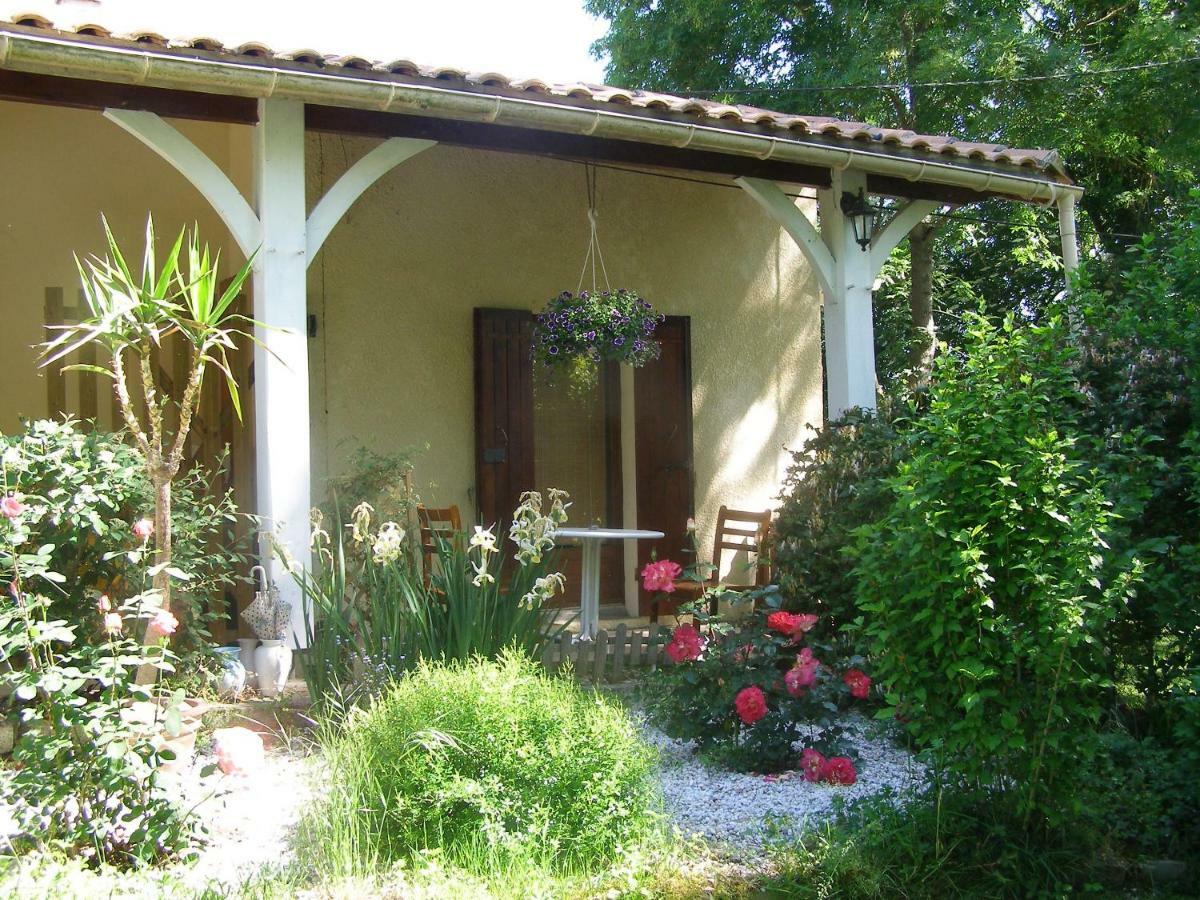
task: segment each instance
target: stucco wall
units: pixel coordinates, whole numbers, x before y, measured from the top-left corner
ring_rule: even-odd
[[[479,306],[537,309],[554,293],[576,287],[587,238],[583,168],[578,163],[436,146],[384,176],[336,227],[309,271],[309,310],[318,316],[318,336],[310,342],[314,472],[317,488],[359,442],[380,451],[411,445],[425,447],[418,460],[417,483],[428,500],[473,509],[472,308]],[[633,286],[665,313],[691,316],[697,508],[704,540],[720,503],[757,509],[773,503],[787,460],[781,449],[802,442],[806,424],[821,421],[819,310],[814,283],[799,252],[740,190],[603,169],[598,178],[600,237],[613,285]],[[44,415],[47,394],[30,348],[41,339],[44,288],[61,285],[71,300],[77,281],[71,254],[102,250],[98,213],[105,210],[122,240],[136,247],[149,209],[164,236],[195,220],[209,239],[225,247],[229,266],[242,261],[223,227],[193,187],[150,151],[97,113],[0,103],[0,169],[7,175],[0,211],[0,429],[13,430],[20,416]],[[246,188],[250,129],[201,123],[174,123]],[[372,141],[309,135],[310,205]]]
[[[360,440],[379,450],[411,444],[429,445],[418,461],[418,484],[429,499],[473,509],[468,490],[474,479],[471,309],[484,306],[536,309],[561,289],[576,289],[587,238],[584,167],[563,161],[435,146],[394,170],[366,194],[333,233],[310,270],[310,307],[320,316],[321,330],[313,346],[314,454],[318,471],[338,463],[341,448]],[[819,311],[814,282],[800,253],[741,191],[602,168],[598,177],[598,215],[602,249],[613,284],[634,287],[665,313],[692,317],[696,505],[704,542],[720,503],[752,509],[773,505],[787,460],[781,449],[802,442],[806,424],[821,422]],[[314,135],[309,154],[312,188],[327,185],[371,144],[364,141]]]
[[[44,339],[43,319],[45,288],[62,287],[66,306],[76,305],[79,281],[72,253],[82,256],[105,249],[100,214],[104,212],[123,247],[139,263],[147,212],[152,212],[161,238],[172,239],[182,226],[198,222],[203,237],[216,246],[228,246],[225,256],[230,266],[242,262],[224,226],[189,183],[156,155],[96,112],[0,102],[0,170],[5,176],[0,198],[0,419],[0,430],[13,431],[22,417],[33,418],[46,415],[47,398],[44,373],[36,368],[34,345]],[[173,122],[220,165],[228,165],[231,144],[248,140],[248,129],[196,122]],[[76,407],[79,375],[67,378],[69,408]],[[109,426],[111,406],[104,397],[98,406],[101,421]]]

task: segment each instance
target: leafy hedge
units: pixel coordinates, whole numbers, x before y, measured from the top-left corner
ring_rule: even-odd
[[[891,707],[922,745],[937,749],[951,770],[980,785],[1010,779],[1027,795],[1029,806],[1039,805],[1046,782],[1067,780],[1086,750],[1085,732],[1099,719],[1104,671],[1099,639],[1129,589],[1130,571],[1101,581],[1112,514],[1100,479],[1073,434],[1075,386],[1063,322],[1018,326],[1011,316],[1000,327],[974,316],[960,352],[943,354],[935,364],[927,412],[908,431],[910,455],[886,482],[892,501],[882,517],[861,529],[853,551],[861,631],[873,651],[875,671]]]
[[[1134,246],[1118,275],[1085,267],[1069,306],[1075,340],[1081,351],[1076,366],[1083,408],[1080,423],[1097,466],[1103,470],[1118,517],[1112,548],[1119,567],[1134,555],[1146,560],[1145,579],[1107,637],[1118,676],[1133,685],[1152,710],[1200,669],[1200,324],[1200,196],[1197,192],[1175,226]]]
[[[912,413],[912,404],[905,400],[885,400],[877,414],[855,409],[814,434],[794,456],[784,482],[781,507],[773,527],[775,541],[774,558],[781,593],[787,608],[814,612],[821,615],[827,626],[836,629],[856,618],[854,583],[843,550],[850,543],[853,529],[877,519],[890,499],[883,480],[893,473],[903,449],[901,429],[905,416]]]

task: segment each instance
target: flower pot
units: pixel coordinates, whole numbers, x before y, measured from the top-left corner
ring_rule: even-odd
[[[289,675],[292,663],[292,650],[281,640],[264,640],[255,652],[255,667],[260,695],[267,697],[276,697],[281,693]]]
[[[240,660],[241,650],[236,647],[222,647],[217,650],[222,663],[222,670],[215,680],[218,693],[223,699],[237,701],[245,687],[247,679],[247,671]]]
[[[246,676],[245,686],[251,688],[256,687],[255,651],[259,642],[258,638],[241,638],[237,641],[239,648],[238,658],[245,670]]]

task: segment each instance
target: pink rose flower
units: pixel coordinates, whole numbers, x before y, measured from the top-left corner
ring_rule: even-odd
[[[860,699],[864,699],[868,696],[871,683],[871,679],[867,675],[857,668],[852,668],[847,670],[843,676],[843,680],[849,688],[852,696]]]
[[[110,599],[107,594],[101,594],[96,601],[98,611],[102,613],[107,613],[112,611],[112,607]]]
[[[752,685],[739,691],[735,698],[734,708],[742,722],[747,725],[752,725],[766,716],[767,708],[765,697],[761,689],[757,686]]]
[[[14,494],[10,493],[0,499],[0,514],[7,518],[12,519],[16,518],[24,512],[25,506]]]
[[[104,631],[110,635],[116,635],[121,633],[123,629],[123,620],[121,614],[114,612],[109,612],[104,616],[103,625]]]
[[[159,609],[149,621],[147,627],[147,635],[152,639],[170,636],[175,632],[179,624],[177,619],[169,610]]]
[[[777,611],[770,613],[767,617],[766,624],[769,629],[790,635],[794,627],[794,615],[785,611]]]
[[[260,735],[243,727],[217,729],[213,734],[213,747],[218,767],[225,774],[247,774],[253,772],[262,766],[265,754],[263,742]]]
[[[813,656],[810,648],[806,647],[801,649],[793,668],[789,670],[788,675],[792,679],[788,681],[789,687],[794,683],[797,689],[810,687],[815,683],[817,671],[821,663]],[[785,681],[789,680],[785,675]]]
[[[819,781],[826,761],[822,754],[813,748],[806,748],[802,753],[800,759],[800,765],[805,781],[812,783]]]
[[[810,630],[815,626],[820,618],[814,614],[795,614],[784,611],[777,611],[768,615],[767,620],[767,627],[787,635],[797,642]]]
[[[674,630],[670,643],[666,646],[665,651],[672,661],[678,663],[698,659],[705,645],[704,640],[697,629],[692,624],[682,624]]]
[[[851,760],[846,757],[831,757],[825,761],[821,768],[821,780],[834,785],[850,786],[856,783],[857,778],[855,769]]]
[[[662,560],[649,563],[642,570],[643,587],[646,591],[670,593],[675,591],[675,580],[682,574],[682,569],[679,564],[669,560]]]
[[[807,686],[802,683],[803,675],[799,669],[792,668],[785,674],[784,679],[785,688],[790,695],[795,696],[801,696],[804,692]]]
[[[132,529],[133,533],[139,540],[146,541],[154,534],[154,524],[152,520],[148,518],[142,518],[133,524]]]
[[[802,636],[812,629],[819,621],[819,617],[814,614],[799,614],[794,617],[793,637],[798,638]]]

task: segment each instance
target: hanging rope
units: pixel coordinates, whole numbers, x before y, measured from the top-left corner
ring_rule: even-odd
[[[604,279],[605,290],[612,291],[599,243],[597,225],[597,189],[596,185],[597,173],[596,167],[590,164],[585,164],[585,179],[588,209],[587,213],[590,229],[589,245],[583,264],[577,288],[576,295],[581,293],[584,280],[590,264],[592,279],[592,293],[598,291],[597,270],[597,260],[599,261],[600,273]]]

